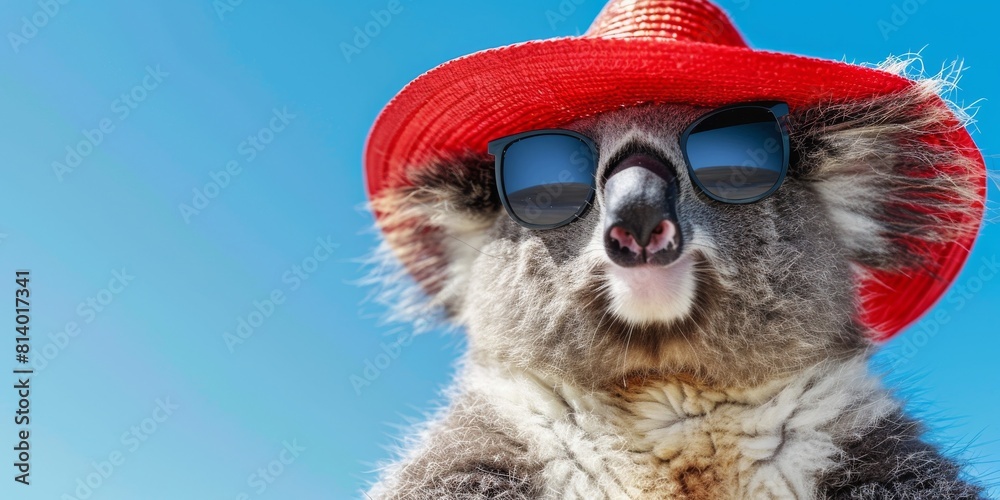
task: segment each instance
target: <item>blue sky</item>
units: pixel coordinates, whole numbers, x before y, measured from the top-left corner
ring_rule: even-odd
[[[596,0],[463,2],[173,1],[41,2],[0,4],[0,117],[3,182],[0,186],[0,273],[10,273],[2,293],[14,294],[13,270],[31,269],[33,356],[37,372],[31,383],[31,487],[15,485],[9,465],[0,484],[2,498],[63,498],[89,492],[92,499],[353,498],[407,420],[427,410],[449,378],[462,344],[460,336],[434,332],[411,339],[401,329],[381,322],[382,308],[365,300],[370,290],[356,284],[366,273],[359,261],[375,244],[362,183],[361,154],[366,133],[381,107],[409,80],[441,62],[481,49],[532,39],[574,34],[585,30],[603,3]],[[921,49],[929,71],[960,56],[967,67],[960,96],[968,104],[982,97],[976,138],[995,168],[1000,120],[996,107],[995,9],[976,2],[859,1],[819,2],[721,0],[753,46],[864,63]],[[936,436],[974,460],[973,474],[995,481],[1000,451],[996,359],[1000,346],[995,313],[1000,287],[990,271],[1000,252],[1000,227],[988,224],[957,287],[930,317],[887,346],[881,360],[896,365],[893,377],[932,419]],[[14,395],[9,388],[0,395],[2,463],[12,459]],[[384,26],[361,49],[344,52],[361,28],[380,17]],[[12,335],[3,345],[6,353],[15,349]],[[387,347],[404,335],[399,350]]]

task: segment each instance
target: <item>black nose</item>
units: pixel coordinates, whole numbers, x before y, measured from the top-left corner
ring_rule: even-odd
[[[676,214],[677,181],[675,172],[661,161],[649,155],[637,154],[628,157],[612,168],[611,172],[604,185],[604,196],[606,211],[604,231],[605,249],[611,260],[617,264],[626,267],[645,265],[666,265],[680,257],[683,241]]]

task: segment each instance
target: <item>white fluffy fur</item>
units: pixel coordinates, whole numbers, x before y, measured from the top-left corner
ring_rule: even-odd
[[[832,441],[840,425],[861,429],[898,408],[881,390],[878,382],[867,375],[865,362],[860,358],[844,364],[823,364],[790,379],[779,380],[751,390],[716,391],[703,389],[679,379],[666,379],[623,394],[625,403],[608,393],[588,392],[556,380],[547,379],[535,373],[496,366],[471,366],[465,380],[467,390],[488,394],[494,405],[519,425],[522,440],[532,443],[533,459],[546,463],[543,476],[547,498],[669,498],[684,491],[688,498],[813,498],[818,475],[837,461],[839,451]],[[864,408],[852,421],[836,420],[856,408]],[[643,496],[644,491],[656,491],[654,496]],[[693,470],[700,471],[693,477],[684,475]]]
[[[607,267],[608,283],[614,314],[627,321],[637,324],[649,323],[658,321],[666,323],[685,317],[689,312],[694,302],[696,287],[694,262],[689,253],[665,267],[649,267],[625,268],[609,262]]]

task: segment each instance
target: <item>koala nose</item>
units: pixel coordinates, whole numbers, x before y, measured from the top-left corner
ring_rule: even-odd
[[[672,169],[659,160],[648,155],[637,154],[627,157],[613,168],[604,185],[606,212],[604,231],[606,252],[613,262],[624,267],[632,267],[642,265],[666,265],[679,258],[682,248],[682,237],[676,215],[677,182],[676,175]]]

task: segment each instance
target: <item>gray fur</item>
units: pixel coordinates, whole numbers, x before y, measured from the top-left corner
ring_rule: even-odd
[[[527,444],[517,439],[516,425],[499,416],[496,408],[481,395],[467,394],[456,398],[447,413],[426,432],[419,443],[413,443],[420,449],[413,460],[396,464],[387,482],[371,493],[380,498],[395,499],[440,498],[474,499],[487,498],[536,498],[540,492],[534,478],[539,472],[540,466],[525,460]],[[474,442],[476,449],[475,453],[469,453],[468,448]]]
[[[636,451],[637,431],[629,425],[635,402],[626,394],[658,387],[680,387],[687,391],[753,391],[772,386],[784,391],[807,372],[819,382],[872,353],[865,327],[855,321],[855,279],[866,269],[896,270],[929,265],[919,249],[906,241],[943,242],[971,230],[967,213],[977,197],[975,187],[961,180],[968,163],[958,152],[922,141],[922,136],[958,125],[943,108],[926,105],[937,97],[929,83],[905,93],[864,102],[825,104],[792,113],[794,162],[783,186],[771,197],[750,205],[725,205],[706,199],[690,183],[678,145],[679,132],[705,110],[685,106],[647,105],[607,113],[565,126],[591,136],[600,147],[599,180],[615,158],[638,151],[654,153],[676,169],[679,189],[677,216],[696,282],[691,306],[672,321],[637,321],[615,309],[603,247],[594,244],[603,227],[604,207],[600,188],[593,208],[580,220],[556,230],[532,231],[520,227],[504,213],[494,189],[491,157],[476,154],[444,159],[411,173],[413,186],[394,189],[373,202],[386,238],[385,254],[400,259],[422,292],[391,296],[399,317],[424,318],[436,311],[466,331],[470,343],[466,365],[453,388],[450,406],[421,433],[369,494],[374,498],[526,498],[572,496],[553,484],[553,475],[524,422],[512,420],[510,402],[469,381],[479,372],[524,374],[524,384],[551,388],[550,397],[565,403],[569,417],[548,417],[534,426],[577,426],[572,443],[592,443],[594,450]],[[885,389],[835,396],[846,405],[816,422],[816,428],[832,438],[834,463],[812,478],[815,496],[835,498],[975,498],[979,490],[960,479],[957,466],[919,440],[918,427],[897,413],[876,413],[876,408],[895,408]],[[657,477],[658,466],[645,463],[626,473],[607,453],[607,477],[644,477],[642,484],[620,485],[594,476],[577,484],[601,484],[602,491],[576,492],[583,497],[660,496],[671,490],[680,498],[703,498],[708,471],[728,466],[710,461],[677,477]],[[588,436],[587,428],[616,429],[609,438]],[[601,421],[589,428],[574,419],[587,417]],[[941,164],[955,165],[956,174],[935,170]],[[587,409],[573,394],[598,402]],[[582,464],[590,458],[572,454],[568,462]],[[914,209],[907,201],[916,199],[931,210]],[[911,173],[937,173],[920,180]],[[732,405],[754,406],[737,397]],[[935,196],[949,192],[948,203]]]
[[[960,473],[959,467],[933,447],[919,439],[923,431],[920,424],[897,412],[879,421],[876,425],[848,434],[840,444],[844,453],[842,461],[827,473],[821,482],[821,497],[846,500],[883,498],[904,499],[931,499],[974,500],[980,498],[981,490],[970,484],[956,480]]]

